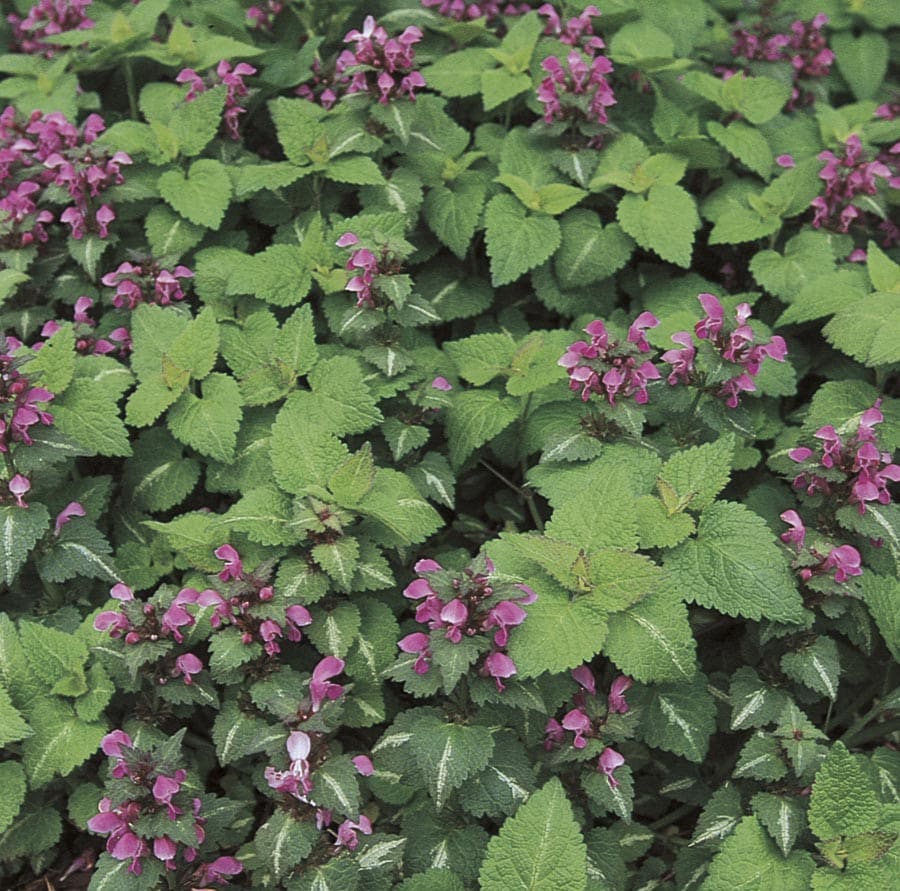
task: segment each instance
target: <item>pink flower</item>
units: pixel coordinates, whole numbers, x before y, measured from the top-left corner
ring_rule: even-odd
[[[372,835],[372,824],[368,817],[364,815],[360,815],[356,823],[348,819],[342,822],[338,829],[335,844],[336,847],[344,846],[349,850],[355,850],[358,844],[357,832],[361,832],[366,835]]]
[[[484,663],[484,670],[489,676],[494,678],[498,692],[502,692],[505,688],[500,679],[509,678],[517,673],[516,665],[510,657],[504,653],[499,651],[494,651],[487,656]]]
[[[358,755],[351,759],[359,774],[363,776],[369,776],[373,774],[375,769],[371,759],[365,755]]]
[[[243,574],[243,569],[241,560],[238,553],[235,548],[228,544],[224,544],[215,550],[214,554],[219,559],[225,561],[225,567],[219,574],[219,579],[226,582],[230,579],[240,579]]]
[[[852,576],[858,576],[862,574],[861,557],[858,551],[850,545],[844,545],[832,549],[823,565],[825,569],[835,568],[834,581],[838,583],[842,583]]]
[[[625,699],[625,693],[632,687],[633,683],[631,678],[624,675],[620,675],[612,682],[607,699],[609,714],[625,714],[629,711],[629,707]]]
[[[344,686],[329,682],[331,678],[343,672],[345,664],[340,658],[329,656],[321,660],[313,670],[310,685],[310,693],[313,713],[317,712],[324,700],[335,700],[343,694]]]
[[[184,676],[184,683],[190,686],[193,682],[193,676],[199,673],[203,668],[203,663],[197,656],[191,653],[187,653],[177,658],[175,663],[178,673]]]
[[[27,508],[28,504],[22,498],[31,490],[31,482],[24,476],[17,473],[9,480],[8,487],[9,491],[15,497],[16,505],[22,508]]]
[[[787,544],[794,544],[799,554],[803,546],[805,538],[806,530],[802,521],[796,511],[792,510],[781,513],[780,518],[791,526],[791,529],[785,532],[780,535],[781,540]]]
[[[575,737],[573,745],[576,749],[583,749],[587,744],[587,736],[592,735],[593,731],[592,723],[590,717],[582,710],[578,708],[569,711],[563,718],[562,722],[562,728],[575,732]]]
[[[597,769],[606,775],[611,788],[615,789],[619,786],[619,782],[614,776],[614,771],[626,762],[623,756],[611,748],[605,748],[598,761]]]
[[[596,696],[596,681],[590,668],[586,665],[582,665],[572,670],[571,673],[572,678],[585,690],[593,696]]]
[[[429,670],[431,653],[429,648],[430,640],[428,634],[421,632],[415,632],[402,638],[398,643],[398,647],[404,652],[411,654],[417,654],[417,658],[414,664],[414,671],[418,674],[425,674]]]

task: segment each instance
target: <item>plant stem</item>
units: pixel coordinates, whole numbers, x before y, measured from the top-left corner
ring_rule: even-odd
[[[894,733],[900,732],[900,718],[894,718],[892,720],[872,725],[862,730],[853,736],[846,738],[846,734],[842,740],[848,748],[861,746],[866,743],[878,740],[883,740]]]
[[[137,93],[132,61],[129,59],[124,62],[124,73],[129,106],[129,113],[131,118],[135,120],[139,119],[139,109]]]

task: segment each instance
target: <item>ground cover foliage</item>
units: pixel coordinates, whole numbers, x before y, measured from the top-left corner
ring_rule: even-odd
[[[893,454],[900,441],[900,98],[897,76],[900,10],[891,0],[613,0],[594,6],[424,0],[268,0],[257,7],[232,0],[29,0],[5,5],[0,89],[0,306],[6,337],[0,358],[0,575],[0,883],[6,888],[175,889],[232,887],[374,891],[889,888],[900,868],[900,525]]]

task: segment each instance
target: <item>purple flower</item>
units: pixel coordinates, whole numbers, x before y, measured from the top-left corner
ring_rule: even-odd
[[[694,366],[696,351],[690,332],[676,332],[671,337],[672,341],[682,346],[682,350],[676,349],[669,350],[662,354],[661,359],[672,366],[672,371],[667,378],[667,383],[674,386],[680,382],[686,384],[690,381]]]
[[[598,761],[597,769],[606,775],[611,788],[615,789],[619,786],[619,782],[614,776],[614,771],[626,762],[623,756],[611,748],[605,748]]]
[[[241,560],[238,553],[235,548],[228,544],[224,544],[215,550],[214,555],[219,559],[225,561],[225,567],[219,574],[219,579],[226,582],[230,579],[240,579],[243,574],[243,569]]]
[[[484,663],[484,672],[489,676],[494,678],[498,692],[502,692],[505,688],[500,679],[509,678],[517,673],[516,665],[510,657],[504,653],[499,651],[494,651],[487,656]]]
[[[627,338],[630,343],[634,343],[640,352],[646,352],[650,351],[650,346],[646,339],[645,332],[649,329],[657,327],[660,323],[659,319],[649,312],[642,312],[635,320],[629,328]]]
[[[414,671],[418,674],[425,674],[429,670],[431,653],[429,648],[430,642],[430,638],[426,633],[420,632],[415,632],[402,638],[398,643],[398,647],[404,652],[411,654],[417,654],[417,658],[414,664]]]
[[[585,690],[593,696],[596,696],[596,681],[590,668],[586,665],[582,665],[572,670],[571,673],[572,678]]]
[[[624,675],[620,675],[612,682],[607,699],[609,714],[625,714],[630,710],[625,698],[625,693],[632,687],[633,683],[631,678]]]
[[[834,581],[838,583],[844,583],[849,577],[862,575],[860,554],[855,548],[849,545],[843,545],[832,549],[822,566],[826,569],[835,568]]]
[[[554,718],[550,718],[545,727],[545,737],[544,746],[545,750],[550,751],[556,746],[563,743],[565,736],[565,731],[561,724]]]
[[[220,884],[227,884],[231,877],[241,874],[243,867],[239,860],[233,857],[223,856],[208,864],[201,865],[195,873],[197,884],[207,885],[211,883]]]
[[[431,384],[431,387],[442,391],[449,391],[453,389],[452,385],[442,375],[434,378]]]
[[[17,506],[27,509],[28,505],[22,498],[31,490],[31,482],[24,476],[17,473],[9,480],[8,487],[10,493],[14,496]]]
[[[335,700],[343,694],[344,686],[329,682],[331,678],[343,672],[345,664],[340,658],[329,656],[321,660],[313,670],[310,685],[310,693],[313,713],[318,712],[324,700]]]
[[[563,728],[574,732],[575,734],[573,745],[576,749],[583,749],[587,744],[587,736],[593,735],[593,729],[590,717],[581,708],[577,708],[569,711],[563,718],[561,723]]]
[[[123,746],[129,749],[133,748],[133,743],[131,737],[124,731],[119,729],[106,734],[101,741],[101,749],[107,756],[121,758],[123,757],[122,750]]]
[[[177,658],[175,663],[178,674],[183,675],[185,684],[190,686],[193,682],[193,676],[199,673],[203,668],[203,663],[197,656],[191,653],[187,653]]]
[[[787,544],[795,544],[798,554],[803,547],[806,533],[805,526],[796,511],[792,510],[787,510],[780,515],[780,518],[792,528],[780,535],[781,540]]]
[[[336,847],[344,846],[349,850],[355,850],[358,844],[357,832],[361,832],[366,835],[372,835],[372,824],[368,817],[364,815],[360,815],[356,823],[348,819],[342,822],[338,829],[335,844]]]
[[[285,609],[285,626],[287,638],[293,642],[298,642],[302,640],[302,636],[301,627],[309,626],[313,620],[307,608],[299,604],[293,604]]]
[[[359,774],[363,776],[369,776],[373,774],[375,769],[371,759],[365,755],[358,755],[351,759]]]

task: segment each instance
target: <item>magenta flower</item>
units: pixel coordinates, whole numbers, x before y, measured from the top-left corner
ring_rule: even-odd
[[[494,678],[498,692],[503,692],[506,686],[502,684],[501,679],[509,678],[517,673],[516,665],[510,657],[504,653],[499,651],[494,651],[487,656],[484,662],[484,672],[489,676]]]
[[[844,583],[849,577],[862,575],[861,556],[857,549],[849,545],[843,545],[832,549],[822,566],[827,569],[835,568],[834,581],[838,583]]]
[[[243,569],[241,560],[238,553],[235,548],[228,544],[224,544],[215,550],[214,555],[225,563],[224,569],[219,574],[219,579],[226,582],[230,579],[240,579],[243,575]]]
[[[805,538],[806,532],[805,526],[796,511],[792,510],[781,513],[780,518],[792,528],[780,535],[781,540],[787,544],[795,544],[798,553],[802,550]]]
[[[243,867],[239,860],[233,857],[223,856],[208,864],[201,865],[195,873],[197,883],[202,885],[217,884],[227,884],[231,877],[241,874]]]
[[[313,713],[317,712],[325,700],[335,700],[343,695],[344,689],[343,685],[331,683],[329,679],[343,672],[345,664],[340,658],[329,656],[321,660],[313,670],[310,685],[310,694]]]
[[[133,748],[133,743],[131,737],[124,731],[119,729],[106,734],[101,741],[101,749],[107,756],[121,758],[123,758],[122,747],[129,749]]]
[[[561,723],[563,728],[574,732],[575,734],[573,745],[576,749],[583,749],[587,744],[587,737],[593,735],[593,726],[590,718],[580,707],[569,711],[563,718]]]
[[[668,385],[686,384],[690,381],[694,366],[696,351],[690,332],[684,331],[671,335],[671,340],[682,347],[682,349],[674,349],[666,351],[661,357],[662,361],[672,366],[672,371],[667,378]]]
[[[361,832],[365,835],[372,835],[372,823],[366,815],[360,815],[356,823],[348,819],[342,822],[338,829],[335,844],[336,847],[344,846],[349,850],[355,850],[358,844],[357,832]]]
[[[173,860],[177,852],[177,845],[169,837],[164,835],[155,839],[153,843],[153,853],[156,858],[165,862]]]
[[[606,775],[611,788],[615,789],[619,786],[619,782],[614,776],[614,771],[626,762],[623,756],[611,748],[605,748],[598,761],[597,769]]]
[[[449,391],[453,389],[452,385],[442,375],[434,378],[431,384],[431,387],[442,391]]]
[[[369,776],[373,774],[375,769],[371,759],[365,755],[358,755],[351,759],[359,774],[363,776]]]
[[[554,747],[563,743],[565,736],[565,731],[561,724],[554,718],[550,718],[546,724],[544,732],[545,734],[544,747],[546,751],[551,751]]]
[[[22,498],[31,490],[31,482],[24,476],[17,473],[9,480],[8,487],[10,493],[14,496],[17,506],[27,509],[28,505]]]
[[[593,696],[596,696],[596,681],[592,671],[587,665],[583,665],[576,668],[571,671],[571,676],[582,688]]]
[[[417,658],[414,664],[414,671],[418,674],[425,674],[429,670],[431,654],[429,647],[430,643],[430,638],[426,633],[420,632],[415,632],[402,638],[398,643],[398,647],[404,652],[412,654],[417,654]]]
[[[197,656],[191,653],[180,656],[176,659],[176,668],[178,673],[183,675],[185,684],[190,686],[193,682],[193,676],[199,673],[203,668],[203,663]]]
[[[289,640],[293,642],[298,642],[302,640],[302,636],[301,627],[309,626],[313,620],[311,615],[306,607],[298,604],[293,604],[285,609],[285,625],[286,635]]]
[[[609,714],[625,714],[630,710],[625,698],[625,693],[632,687],[633,683],[631,678],[624,675],[620,675],[612,682],[607,699]]]
[[[657,327],[660,323],[659,319],[649,312],[642,312],[635,320],[629,328],[627,338],[628,341],[636,345],[639,351],[644,352],[650,351],[650,346],[646,339],[645,331]]]

